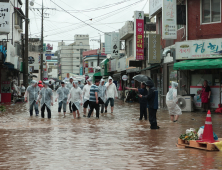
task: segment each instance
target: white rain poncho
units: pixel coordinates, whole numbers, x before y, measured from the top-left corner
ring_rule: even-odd
[[[182,112],[178,105],[177,104],[178,99],[177,96],[177,91],[178,83],[174,82],[172,82],[172,84],[171,88],[167,94],[166,97],[166,104],[168,108],[170,116],[171,115],[181,115],[182,113]]]
[[[67,87],[70,91],[71,89],[73,86],[74,85],[70,82],[66,85],[66,89]],[[73,81],[73,78],[71,76],[69,80],[72,79]]]
[[[61,102],[62,101],[66,103],[68,98],[69,90],[68,88],[64,87],[59,87],[57,91],[56,90],[58,97],[57,95],[58,101],[59,102]]]
[[[46,104],[46,105],[51,111],[51,103],[53,103],[53,97],[52,88],[51,90],[48,86],[48,82],[42,82],[46,85],[45,87],[41,89],[38,99],[38,102],[41,98],[41,103],[40,101],[41,107],[45,104]]]
[[[105,85],[107,89],[106,91],[106,95],[107,101],[109,98],[113,98],[114,100],[114,98],[119,96],[118,95],[117,89],[115,84],[113,82],[110,86],[109,83],[109,81],[105,84]],[[109,80],[111,79],[113,81],[112,77],[110,75],[108,79]]]
[[[81,82],[82,81],[78,81],[78,88],[79,86],[82,91],[84,86]],[[79,82],[80,82],[80,83],[79,84]]]
[[[84,104],[88,99],[89,101],[90,95],[90,89],[92,85],[92,81],[90,77],[89,79],[86,80],[88,84],[89,81],[91,84],[91,85],[86,84],[83,89],[83,98]]]
[[[69,103],[70,101],[72,105],[74,104],[79,111],[80,105],[81,103],[82,105],[82,90],[78,87],[78,83],[79,82],[75,81],[72,83],[75,84],[75,87],[72,87],[69,94],[68,101]]]
[[[30,106],[34,101],[36,102],[38,97],[39,91],[40,91],[38,86],[34,87],[38,82],[34,80],[32,80],[31,84],[27,89],[25,93],[24,97],[28,97],[29,103]]]
[[[103,100],[104,104],[106,101],[106,88],[105,84],[103,85],[102,86],[102,82],[105,82],[104,79],[101,79],[100,84],[98,88],[99,89],[98,96],[99,97]]]

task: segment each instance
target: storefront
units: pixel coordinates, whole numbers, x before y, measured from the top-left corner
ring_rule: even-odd
[[[221,102],[221,87],[222,73],[221,75],[222,67],[222,60],[220,52],[222,50],[221,47],[222,39],[208,39],[206,40],[199,40],[183,42],[176,43],[176,59],[181,59],[185,58],[188,60],[183,60],[178,62],[174,64],[174,70],[178,70],[178,78],[180,85],[180,90],[179,90],[181,94],[191,94],[195,95],[194,98],[194,103],[196,108],[201,108],[201,99],[199,93],[201,91],[204,80],[207,80],[209,85],[211,88],[212,92],[211,96],[210,101],[211,108],[218,108],[218,106]]]

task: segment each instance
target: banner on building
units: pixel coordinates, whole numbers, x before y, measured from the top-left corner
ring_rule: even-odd
[[[80,67],[80,75],[83,75],[83,67]]]
[[[112,32],[111,37],[111,56],[114,57],[119,57],[120,43],[119,32]]]
[[[176,42],[176,58],[177,60],[184,59],[191,59],[210,58],[222,58],[221,52],[222,50],[222,38],[218,38],[214,39],[209,39],[195,40],[179,42]]]
[[[114,59],[110,61],[110,65],[109,72],[116,71],[116,61],[118,60]]]
[[[1,6],[0,11],[0,33],[10,33],[11,29],[10,28],[10,4],[7,2],[0,2],[0,8]]]
[[[124,57],[120,59],[117,61],[116,69],[118,73],[119,72],[126,70],[126,57]]]
[[[154,14],[162,8],[162,1],[164,0],[149,0],[149,16],[150,18],[153,17]]]
[[[107,54],[111,54],[111,33],[106,33],[104,34],[105,40],[105,53]]]
[[[177,39],[177,0],[163,0],[162,15],[162,39]]]
[[[135,11],[134,14],[134,58],[137,60],[144,60],[144,12],[142,11]]]
[[[94,73],[94,69],[92,68],[88,68],[88,73]]]
[[[160,48],[161,50],[160,43],[160,35],[158,34],[149,34],[148,37],[148,61],[147,59],[148,64],[151,63],[160,63],[161,61],[161,57]]]

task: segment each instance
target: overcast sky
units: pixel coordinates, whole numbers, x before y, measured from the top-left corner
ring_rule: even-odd
[[[148,0],[44,0],[43,4],[45,8],[55,8],[56,10],[44,9],[45,16],[44,21],[44,43],[48,43],[53,44],[54,50],[52,51],[56,51],[58,42],[64,40],[68,45],[74,41],[74,34],[88,34],[91,39],[99,39],[99,32],[102,36],[102,42],[104,42],[104,32],[110,32],[117,31],[124,25],[125,21],[133,20],[132,16],[136,10],[138,11],[142,10],[147,14],[149,10],[149,4]],[[41,19],[40,10],[34,9],[36,10],[30,8],[41,8],[42,0],[34,0],[34,6],[30,6],[29,16],[30,20],[30,24],[29,37],[36,38],[41,37]],[[95,49],[99,48],[99,43],[95,41],[90,41],[90,48]],[[25,0],[23,0],[23,10],[25,14]],[[84,21],[93,27],[90,27],[81,21]],[[67,11],[71,14],[69,14],[64,11]],[[72,14],[73,16],[69,15]],[[76,19],[79,18],[80,20]]]

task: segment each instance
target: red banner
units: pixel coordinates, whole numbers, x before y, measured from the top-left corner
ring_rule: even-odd
[[[94,69],[92,68],[88,68],[88,73],[94,73]]]
[[[144,20],[142,19],[136,19],[136,60],[144,60]]]

